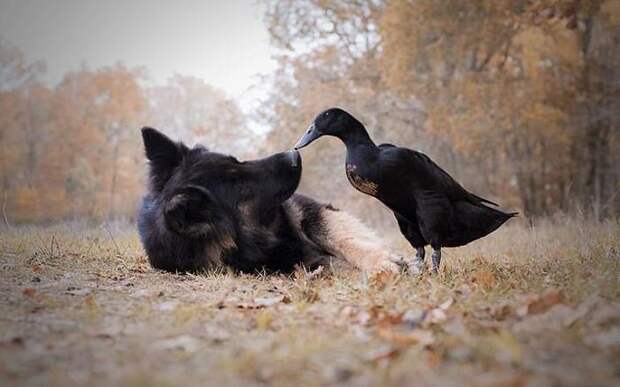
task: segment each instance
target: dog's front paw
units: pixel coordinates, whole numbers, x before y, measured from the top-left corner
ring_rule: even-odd
[[[405,261],[402,257],[393,255],[389,255],[386,259],[381,260],[375,267],[373,271],[378,272],[387,272],[395,274],[399,274],[406,270],[407,265]]]
[[[390,255],[389,259],[386,261],[390,264],[393,264],[396,269],[397,267],[397,271],[400,273],[408,271],[409,264],[410,264],[403,256],[399,255]]]
[[[407,259],[401,256],[397,256],[390,259],[390,261],[394,263],[399,266],[399,270],[408,274],[412,276],[419,276],[423,273],[424,269],[424,261],[416,257],[409,259]]]

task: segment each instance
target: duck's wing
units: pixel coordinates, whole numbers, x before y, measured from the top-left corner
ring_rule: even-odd
[[[397,147],[395,145],[388,143],[383,143],[379,145],[378,146],[379,149],[393,148]]]
[[[420,187],[426,190],[430,190],[446,196],[451,200],[464,200],[476,204],[488,203],[497,206],[497,204],[491,201],[471,193],[464,188],[452,177],[425,154],[411,149],[400,147],[384,147],[382,154],[382,163],[384,168],[399,168],[405,173],[410,172],[410,176],[415,180],[415,186]]]

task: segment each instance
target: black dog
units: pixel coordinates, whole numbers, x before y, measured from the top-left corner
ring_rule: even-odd
[[[198,271],[227,266],[242,272],[291,272],[297,264],[312,269],[334,258],[343,258],[359,268],[368,271],[388,270],[399,271],[399,259],[385,248],[379,239],[355,218],[328,205],[319,203],[310,198],[294,193],[299,183],[302,168],[299,153],[295,151],[280,153],[261,159],[241,162],[231,156],[212,152],[201,146],[190,149],[183,144],[174,142],[153,128],[143,128],[142,133],[147,158],[150,162],[150,184],[139,214],[138,225],[142,242],[153,267],[169,271]]]

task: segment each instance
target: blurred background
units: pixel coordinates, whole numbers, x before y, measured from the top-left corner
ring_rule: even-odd
[[[467,188],[531,219],[566,213],[601,219],[620,215],[620,0],[428,0],[388,1],[372,0],[190,1],[0,0],[0,206],[3,225],[74,220],[134,219],[144,187],[146,167],[139,128],[150,125],[189,144],[200,142],[212,149],[250,159],[290,148],[318,112],[339,105],[361,119],[377,143],[390,142],[426,152]],[[303,150],[304,168],[301,191],[356,214],[377,227],[396,228],[391,216],[377,201],[352,189],[344,174],[345,147],[334,138],[323,139]]]

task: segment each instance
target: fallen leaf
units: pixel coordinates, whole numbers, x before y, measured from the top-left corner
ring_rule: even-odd
[[[593,308],[592,312],[589,317],[588,325],[594,327],[605,327],[615,325],[617,326],[620,325],[620,303],[602,303]]]
[[[418,309],[413,310],[409,310],[405,312],[402,316],[402,322],[407,325],[407,327],[411,329],[416,328],[422,325],[426,318],[428,314],[428,310]]]
[[[399,277],[398,274],[388,271],[384,270],[382,271],[378,271],[371,274],[369,278],[369,285],[379,290],[384,289],[388,284],[392,283]]]
[[[495,356],[497,359],[506,363],[515,364],[520,364],[523,359],[523,350],[520,344],[513,334],[506,330],[501,330],[496,334],[491,335],[490,339],[493,346],[498,351]]]
[[[520,317],[524,317],[530,314],[537,314],[545,312],[553,306],[563,301],[564,297],[560,291],[553,289],[545,291],[542,295],[536,295],[528,296],[525,301],[516,311],[517,315]]]
[[[255,320],[256,322],[256,328],[260,331],[266,331],[270,327],[273,320],[273,316],[270,311],[266,310],[261,310],[257,315]]]
[[[159,341],[156,345],[158,348],[166,350],[182,350],[188,352],[194,352],[198,350],[201,346],[201,342],[198,338],[188,335],[182,335],[177,337]]]
[[[22,290],[23,295],[24,295],[28,297],[34,298],[36,294],[36,289],[32,288],[26,288]]]
[[[475,274],[474,281],[471,281],[477,283],[486,289],[491,289],[496,283],[495,275],[490,271],[485,269],[480,269],[482,270],[478,270]]]
[[[18,336],[17,336],[7,341],[0,341],[0,348],[9,347],[18,347],[23,348],[25,345],[25,341],[22,337]]]
[[[462,284],[459,288],[455,290],[455,293],[463,298],[468,298],[471,294],[471,290],[470,286],[466,284]]]
[[[447,313],[446,313],[451,306],[454,302],[454,299],[451,297],[436,307],[428,311],[428,313],[426,317],[425,322],[432,324],[441,324],[447,320]]]
[[[397,358],[401,351],[397,348],[387,348],[385,349],[381,349],[370,353],[367,357],[367,361],[376,365],[384,365],[391,360]]]
[[[494,305],[488,308],[489,313],[495,320],[502,321],[511,316],[515,314],[515,310],[511,305],[507,304],[501,304],[499,305]]]
[[[616,326],[611,328],[611,329],[593,333],[585,336],[584,339],[585,343],[591,346],[607,349],[620,349],[620,327]]]
[[[383,310],[382,308],[376,307],[372,307],[370,313],[372,318],[377,325],[397,325],[403,323],[403,313],[394,312],[390,311]]]
[[[451,297],[438,306],[438,308],[443,310],[445,311],[449,309],[450,307],[454,302],[454,298]]]
[[[369,312],[365,311],[361,311],[355,316],[354,321],[356,323],[360,325],[364,325],[365,326],[370,325],[372,318],[371,314]]]
[[[155,294],[153,290],[147,289],[138,289],[130,295],[134,298],[150,297],[155,296]]]
[[[432,324],[440,324],[446,321],[447,320],[447,316],[446,311],[440,308],[435,308],[430,311],[428,315],[427,321]]]
[[[598,294],[596,294],[591,296],[582,303],[578,305],[574,313],[565,320],[564,325],[567,327],[573,326],[576,322],[582,319],[588,315],[596,306],[605,302]]]
[[[92,311],[96,311],[98,308],[98,306],[93,295],[87,295],[84,299],[84,303],[88,309],[89,309]]]
[[[290,299],[284,295],[280,295],[275,297],[259,297],[254,299],[253,302],[242,302],[237,304],[237,307],[243,309],[258,309],[273,306],[279,303],[286,303],[286,304],[290,303]]]
[[[264,306],[272,306],[281,302],[284,303],[290,303],[290,299],[287,297],[283,295],[279,295],[279,296],[264,298],[255,298],[254,301],[257,305]]]
[[[317,290],[311,287],[305,287],[302,292],[301,294],[301,298],[305,301],[311,303],[317,302],[321,299]]]
[[[170,311],[175,310],[179,303],[178,301],[167,301],[154,305],[154,309],[161,311]]]
[[[71,287],[67,289],[68,290],[64,293],[76,296],[84,296],[90,294],[92,291],[92,289],[86,288],[81,289],[73,287]]]
[[[352,370],[345,368],[338,367],[336,368],[330,368],[324,371],[323,374],[334,382],[337,383],[343,383],[349,380],[354,376],[354,372]]]
[[[426,351],[426,363],[429,368],[435,368],[441,364],[443,359],[443,355],[441,351],[433,350],[430,350]]]
[[[435,338],[432,332],[428,330],[415,329],[413,330],[394,328],[380,327],[377,331],[377,335],[381,338],[399,345],[414,345],[419,344],[423,346],[430,346],[435,342]]]
[[[514,332],[521,333],[530,333],[556,331],[560,331],[566,327],[565,321],[574,314],[574,310],[563,304],[556,304],[545,312],[537,314],[525,316],[522,320],[516,323],[513,327]]]
[[[323,272],[324,270],[324,266],[319,266],[319,267],[312,271],[306,274],[306,279],[308,280],[312,280],[319,277]]]

